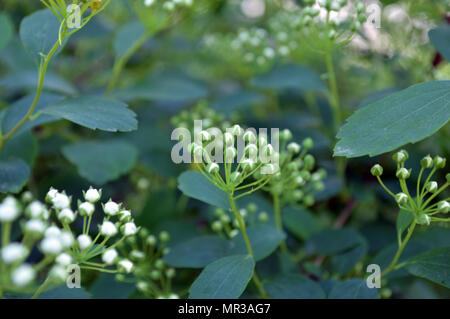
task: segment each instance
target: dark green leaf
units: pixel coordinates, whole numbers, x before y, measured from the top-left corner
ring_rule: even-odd
[[[29,131],[14,136],[7,142],[3,148],[0,153],[0,160],[5,160],[9,158],[19,158],[23,160],[31,167],[32,167],[37,156],[38,150],[37,143],[32,133]]]
[[[340,140],[334,150],[334,156],[357,157],[365,155],[374,156],[394,150],[408,143],[415,143],[433,134],[446,124],[450,115],[450,81],[438,81],[434,82],[426,82],[413,86],[361,108],[351,116],[340,130],[337,136]]]
[[[92,96],[86,96],[66,99],[62,101],[49,106],[42,110],[43,113],[66,119],[80,125],[94,130],[97,129],[114,132],[119,131],[126,132],[136,130],[137,126],[136,114],[126,107],[127,105],[119,101],[107,98]]]
[[[323,226],[314,215],[311,214],[307,209],[303,208],[289,207],[283,210],[283,221],[286,228],[293,234],[300,239],[305,240],[309,238],[312,235],[322,230]]]
[[[132,145],[126,142],[120,141],[92,141],[88,142],[82,142],[65,146],[62,151],[65,157],[73,164],[77,166],[80,175],[96,185],[101,185],[116,179],[129,172],[136,162],[138,154],[137,149]]]
[[[48,291],[43,292],[39,295],[38,299],[89,299],[91,296],[91,294],[81,287],[82,288],[69,288],[65,285],[64,285]]]
[[[182,268],[202,268],[215,261],[226,256],[230,246],[230,242],[225,239],[218,236],[203,236],[194,238],[186,242],[181,243],[171,248],[169,253],[163,257],[165,262],[171,266]]]
[[[444,27],[440,27],[430,30],[428,34],[431,42],[442,56],[448,61],[450,62],[450,27],[448,26],[442,26]]]
[[[331,261],[331,266],[332,272],[343,276],[349,273],[363,257],[367,254],[368,250],[368,243],[362,236],[358,236],[358,244],[350,249],[336,255],[332,256]]]
[[[90,289],[91,294],[94,299],[124,299],[129,297],[136,289],[136,283],[121,282],[117,280],[114,275],[108,274],[103,274],[95,281]]]
[[[4,160],[0,160],[0,193],[4,193],[8,192],[17,193],[21,190],[26,183],[29,177],[30,173],[30,169],[28,165],[21,159],[17,158],[11,158]]]
[[[331,255],[339,253],[354,247],[360,244],[360,237],[361,237],[357,231],[351,228],[344,228],[340,229],[330,229],[324,230],[311,236],[306,242],[305,246],[307,253],[311,254],[312,253],[324,255]]]
[[[24,46],[35,62],[38,65],[42,57],[41,54],[47,55],[59,38],[58,34],[60,27],[60,22],[56,16],[48,9],[47,9],[37,11],[26,17],[21,21],[20,30],[20,36]]]
[[[404,232],[414,220],[414,214],[408,211],[402,210],[401,209],[397,217],[396,225],[397,231],[397,236],[400,243],[402,236]]]
[[[227,95],[223,96],[211,103],[211,108],[215,109],[221,112],[228,114],[238,111],[245,111],[251,106],[256,104],[260,104],[264,100],[264,96],[258,93],[250,91],[240,91]]]
[[[252,85],[258,88],[265,89],[274,89],[278,90],[287,89],[300,89],[305,90],[326,91],[326,88],[318,73],[314,70],[305,66],[294,64],[275,66],[273,69],[266,73],[258,76],[252,80]]]
[[[427,279],[443,286],[450,288],[450,247],[439,247],[425,253],[421,254],[406,261],[406,267],[409,273],[416,276]]]
[[[273,226],[268,225],[264,224],[259,224],[253,226],[247,227],[247,232],[249,239],[253,252],[255,261],[259,261],[267,257],[275,251],[285,237],[285,234],[279,231]],[[241,232],[237,236],[232,239],[232,247],[229,254],[243,254],[247,253],[247,248]]]
[[[222,258],[210,264],[203,270],[199,276],[191,286],[189,298],[194,299],[234,299],[240,297],[247,286],[253,275],[255,263],[252,257],[248,255],[236,255]]]
[[[336,283],[331,290],[328,297],[330,299],[378,299],[378,292],[376,288],[368,288],[366,281],[363,279],[351,279]]]
[[[214,185],[205,177],[199,172],[195,171],[188,171],[181,174],[178,179],[178,187],[186,196],[191,197],[209,204],[215,206],[220,207],[226,209],[230,209],[230,205],[226,193],[219,189]]]
[[[114,41],[114,47],[116,58],[120,58],[124,56],[130,48],[134,45],[136,41],[144,35],[145,29],[139,21],[135,21],[130,23],[126,24],[120,28],[118,32]]]
[[[323,290],[318,283],[315,282],[304,276],[297,274],[287,274],[283,275],[280,275],[264,284],[264,288],[270,297],[278,299],[320,299],[327,298]]]

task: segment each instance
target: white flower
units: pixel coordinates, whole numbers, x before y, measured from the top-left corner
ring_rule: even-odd
[[[292,142],[288,144],[287,148],[289,151],[290,152],[295,154],[299,152],[301,148],[299,144],[294,142]]]
[[[104,221],[102,225],[101,226],[101,233],[102,235],[110,237],[115,235],[116,233],[117,235],[117,229],[115,225],[112,222],[108,221]]]
[[[123,232],[124,236],[131,236],[136,234],[137,230],[137,229],[136,225],[132,222],[127,222],[123,227]]]
[[[17,243],[11,243],[3,248],[1,251],[1,256],[3,261],[7,264],[11,264],[15,262],[23,260],[27,256],[28,252],[28,251],[24,245]]]
[[[60,233],[59,239],[63,247],[63,249],[66,249],[71,248],[74,242],[74,238],[71,232],[64,230]]]
[[[24,227],[25,231],[25,232],[29,232],[35,235],[41,235],[45,232],[46,226],[46,225],[42,220],[36,219],[31,219],[26,222]]]
[[[98,201],[101,197],[101,191],[100,191],[96,189],[91,188],[85,192],[84,196],[85,200],[91,203],[94,203]]]
[[[116,250],[114,249],[108,249],[103,253],[102,258],[103,262],[107,264],[108,265],[113,265],[116,260],[118,256],[118,254]]]
[[[83,250],[87,248],[91,245],[92,241],[91,237],[89,235],[83,234],[77,237],[78,244],[81,250]]]
[[[61,233],[61,230],[56,226],[51,226],[47,228],[45,232],[45,237],[59,237]]]
[[[69,207],[70,205],[70,200],[68,196],[64,194],[60,193],[58,193],[53,197],[52,202],[53,206],[57,209],[59,209],[61,210]]]
[[[112,216],[116,215],[119,211],[120,210],[120,206],[116,203],[110,200],[104,206],[104,210],[105,214]]]
[[[65,253],[61,253],[55,260],[59,265],[66,266],[70,265],[72,262],[72,258],[69,254]]]
[[[61,282],[64,282],[66,279],[68,274],[64,266],[65,265],[59,265],[57,264],[52,267],[49,273],[49,277],[51,277],[54,281],[55,279]]]
[[[275,52],[273,48],[269,47],[265,48],[263,52],[266,57],[270,59],[274,57],[275,56]]]
[[[80,204],[78,209],[80,213],[81,216],[90,216],[94,213],[95,209],[95,206],[90,202],[84,202]]]
[[[17,286],[21,287],[25,286],[31,282],[35,277],[35,272],[31,266],[27,264],[21,264],[17,269],[12,272],[11,277],[13,283]]]
[[[64,223],[68,224],[73,222],[75,219],[75,215],[73,211],[69,208],[64,208],[58,215],[58,219],[63,223]]]
[[[132,262],[126,259],[125,259],[118,261],[118,265],[119,271],[127,273],[130,273],[132,270],[134,266]]]
[[[34,202],[30,203],[26,210],[26,212],[30,218],[39,218],[43,217],[45,207],[41,202],[37,201],[32,201]]]
[[[12,204],[5,199],[5,201],[1,204],[0,205],[0,222],[10,222],[14,221],[17,217],[19,217],[20,212],[16,204]]]
[[[61,242],[59,238],[55,237],[47,237],[42,240],[40,247],[41,251],[45,254],[54,255],[58,255],[63,249],[62,243]]]
[[[58,193],[58,190],[53,188],[50,188],[50,189],[47,194],[46,196],[46,200],[50,202],[53,202],[53,200]]]

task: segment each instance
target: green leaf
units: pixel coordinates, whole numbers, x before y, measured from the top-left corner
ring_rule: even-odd
[[[0,11],[0,35],[1,33],[0,42],[0,51],[7,45],[13,34],[14,29],[11,21],[8,16],[4,13]]]
[[[273,69],[266,73],[258,76],[253,79],[251,83],[254,86],[261,89],[277,89],[275,90],[292,89],[310,90],[319,91],[326,91],[326,88],[319,74],[314,70],[308,67],[296,64],[287,64],[274,67]]]
[[[186,171],[179,176],[178,181],[178,188],[187,196],[204,202],[211,205],[223,208],[227,210],[231,208],[227,197],[226,193],[221,190],[214,185],[205,177],[201,173],[197,171]]]
[[[202,268],[215,261],[228,255],[228,253],[230,246],[230,242],[227,240],[218,236],[201,236],[179,244],[171,248],[169,253],[164,256],[164,261],[170,266],[182,268]]]
[[[62,150],[63,154],[72,164],[76,165],[80,176],[97,185],[101,185],[107,182],[114,180],[127,173],[132,169],[137,160],[138,152],[134,146],[126,142],[120,141],[113,140],[109,141],[96,141],[82,142],[65,146]]]
[[[312,235],[322,230],[323,226],[314,215],[311,214],[308,210],[304,208],[290,207],[283,209],[283,223],[288,230],[298,238],[302,240],[306,240]]]
[[[38,150],[37,142],[30,130],[21,134],[14,135],[5,145],[0,154],[0,160],[6,160],[9,158],[19,158],[23,160],[31,167],[34,165],[35,160],[37,156]]]
[[[365,155],[376,156],[396,149],[408,143],[415,143],[435,133],[448,121],[450,114],[450,81],[437,81],[435,82],[426,82],[412,86],[406,89],[370,104],[358,110],[348,119],[346,124],[341,128],[337,136],[340,140],[335,147],[333,156],[357,157]]]
[[[280,275],[269,281],[264,284],[264,288],[270,297],[278,299],[322,299],[326,298],[325,293],[319,284],[315,282],[304,276],[297,274],[283,274],[285,275]]]
[[[126,104],[116,100],[94,96],[88,96],[86,97],[79,97],[66,99],[62,101],[49,106],[42,110],[43,113],[65,119],[80,125],[94,130],[97,129],[113,132],[121,131],[124,132],[136,130],[137,126],[136,114],[128,108]]]
[[[5,193],[9,192],[16,193],[20,192],[23,187],[26,183],[29,177],[30,173],[30,169],[24,160],[18,158],[0,159],[0,193]]]
[[[5,76],[0,79],[0,86],[10,91],[17,90],[35,90],[37,86],[38,76],[37,70],[22,70],[15,73],[10,74]],[[73,95],[77,93],[77,89],[69,82],[64,79],[58,75],[50,71],[47,71],[45,76],[43,88],[50,91],[67,95]]]
[[[38,296],[38,299],[89,299],[91,298],[91,294],[81,287],[82,288],[68,288],[65,284],[54,289],[49,290],[42,293]]]
[[[328,296],[329,299],[378,299],[378,292],[376,288],[368,288],[365,279],[348,279],[348,280],[336,283],[332,288]]]
[[[248,255],[236,255],[222,258],[210,264],[203,270],[199,276],[191,286],[189,298],[194,299],[234,299],[240,297],[247,286],[253,275],[255,263],[252,257]]]
[[[253,105],[262,103],[264,101],[264,97],[262,94],[250,91],[243,90],[241,91],[235,92],[221,97],[211,103],[211,108],[217,110],[226,114],[230,114],[237,111],[245,111],[249,109]]]
[[[127,52],[135,43],[135,42],[145,34],[145,29],[142,24],[138,21],[134,21],[123,26],[118,31],[114,41],[114,49],[116,56],[116,58],[120,58],[124,56]]]
[[[273,253],[278,247],[282,241],[285,237],[285,234],[279,231],[273,226],[268,225],[264,224],[259,224],[253,226],[247,227],[247,232],[249,239],[253,252],[255,261],[259,261],[267,257]],[[229,254],[243,254],[247,253],[247,248],[241,232],[237,236],[232,239],[232,247]]]
[[[349,228],[344,228],[340,229],[330,229],[324,230],[311,236],[305,244],[305,248],[307,253],[309,254],[313,253],[323,255],[331,255],[339,253],[352,248],[360,244],[361,240],[360,241],[361,236],[359,234],[355,229]]]
[[[443,26],[430,30],[428,34],[431,42],[435,47],[440,54],[448,61],[450,61],[450,27],[448,26]]]
[[[107,274],[102,274],[93,284],[90,289],[90,293],[92,294],[92,298],[97,299],[125,299],[129,297],[136,289],[136,284],[127,282],[121,282],[115,279],[115,275]]]
[[[332,256],[331,261],[331,266],[332,272],[337,274],[343,276],[347,275],[356,265],[360,261],[361,261],[368,251],[368,245],[367,240],[361,236],[357,236],[358,244],[355,246],[343,252],[336,255]]]
[[[44,9],[35,12],[25,18],[21,21],[19,33],[20,33],[20,37],[27,52],[28,52],[38,66],[38,64],[42,57],[41,54],[47,55],[59,38],[58,34],[60,27],[60,22],[56,16],[48,9]]]
[[[410,274],[423,278],[424,278],[448,288],[450,288],[450,247],[439,247],[427,252],[426,252],[406,261],[406,268]]]
[[[400,210],[399,215],[398,213],[396,224],[398,241],[401,242],[401,239],[404,232],[414,220],[414,214],[408,211],[402,210]]]
[[[5,134],[11,131],[21,119],[25,116],[29,109],[34,99],[34,95],[27,95],[9,106],[6,111],[6,113],[2,121],[2,132]],[[58,117],[42,114],[38,116],[38,117],[31,121],[26,122],[17,132],[16,134],[29,130],[39,125],[59,120]],[[62,100],[63,96],[47,93],[42,93],[38,103],[32,115],[35,115],[44,108],[49,105],[57,102]]]

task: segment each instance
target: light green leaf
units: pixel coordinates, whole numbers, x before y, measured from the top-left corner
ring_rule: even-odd
[[[314,70],[308,67],[296,64],[288,64],[284,65],[276,66],[273,69],[266,73],[258,76],[253,79],[251,83],[254,86],[261,89],[274,89],[278,90],[289,89],[295,89],[319,91],[326,91],[326,88],[319,74]]]
[[[23,187],[26,183],[29,177],[30,173],[30,169],[24,160],[18,158],[0,159],[0,193],[5,193],[9,192],[16,193],[20,192]]]
[[[323,226],[314,215],[304,208],[288,207],[283,210],[283,223],[288,230],[293,234],[300,239],[305,240],[309,238],[312,235],[322,230]]]
[[[59,38],[58,33],[59,35],[60,22],[56,16],[48,9],[43,9],[33,13],[22,20],[20,26],[20,37],[25,48],[38,66],[42,54],[47,55]]]
[[[4,13],[0,11],[0,35],[1,33],[0,42],[0,51],[7,45],[13,34],[13,30],[14,30],[12,23],[8,16]]]
[[[138,21],[134,21],[123,26],[118,31],[114,41],[114,47],[116,58],[120,58],[124,56],[127,52],[135,43],[135,42],[145,34],[145,29],[142,24]]]
[[[267,257],[275,251],[285,237],[285,234],[279,231],[273,226],[268,225],[264,224],[259,224],[253,226],[247,227],[247,232],[249,239],[253,252],[255,261],[259,261]],[[241,232],[237,236],[232,239],[232,247],[229,254],[243,254],[247,253],[247,248]]]
[[[286,274],[278,276],[264,284],[264,288],[270,297],[278,299],[322,299],[326,298],[325,293],[319,284],[315,282],[304,276],[297,274]]]
[[[450,61],[450,27],[448,26],[443,26],[430,30],[428,34],[430,39],[430,40],[440,54],[448,61]]]
[[[329,299],[378,299],[378,292],[376,288],[368,288],[366,281],[363,279],[348,279],[348,280],[336,283],[332,288],[328,296]]]
[[[429,251],[412,258],[406,261],[406,268],[410,274],[427,279],[443,286],[450,288],[450,247],[439,247]]]
[[[124,132],[136,130],[137,126],[136,114],[128,108],[126,104],[116,100],[94,96],[88,96],[84,97],[69,98],[42,109],[42,113],[66,119],[77,124],[94,130],[97,129],[113,132],[120,131]]]
[[[215,261],[228,255],[228,253],[230,246],[230,242],[227,240],[218,236],[200,236],[202,237],[197,237],[177,245],[171,248],[169,253],[164,256],[164,261],[170,266],[182,268],[202,268]]]
[[[376,156],[396,149],[408,143],[415,143],[435,133],[448,121],[450,114],[450,81],[437,81],[435,82],[426,82],[412,86],[406,89],[370,104],[358,110],[348,119],[346,124],[341,128],[337,136],[340,140],[335,147],[333,156],[357,157],[365,155]]]
[[[191,286],[189,298],[194,299],[234,299],[240,297],[253,275],[255,263],[252,257],[248,255],[235,255],[222,258],[210,264],[203,270],[199,276]]]
[[[201,173],[197,171],[186,171],[179,176],[178,181],[178,188],[187,196],[204,202],[208,204],[226,209],[230,209],[230,205],[226,193],[219,189],[214,185],[205,177]]]
[[[120,141],[113,140],[109,141],[96,141],[82,142],[65,146],[62,150],[63,154],[72,164],[76,165],[80,176],[97,185],[101,185],[107,182],[114,180],[127,173],[132,169],[137,160],[138,152],[134,146],[126,142]]]

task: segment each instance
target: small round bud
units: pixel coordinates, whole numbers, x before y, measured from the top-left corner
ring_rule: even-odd
[[[422,214],[416,217],[416,223],[420,225],[430,225],[431,221],[431,217],[425,214]]]
[[[36,275],[35,271],[34,270],[30,265],[26,264],[22,264],[13,271],[11,275],[11,279],[14,285],[19,286],[17,287],[22,287],[26,286],[33,281]]]
[[[155,262],[155,267],[160,270],[163,270],[161,269],[165,268],[165,264],[163,260],[161,259],[157,259]]]
[[[428,155],[424,157],[420,162],[422,167],[425,168],[431,168],[433,165],[433,160],[430,155]]]
[[[411,173],[411,169],[409,170],[408,170],[405,168],[401,168],[397,170],[396,174],[397,178],[401,179],[405,179],[409,178]]]
[[[122,273],[131,273],[134,267],[134,265],[130,260],[126,259],[122,259],[117,263],[118,271]]]
[[[246,146],[244,150],[246,156],[247,156],[252,159],[256,159],[257,158],[258,150],[257,146],[254,144],[250,144]]]
[[[215,232],[219,232],[221,231],[223,227],[221,222],[219,221],[214,221],[211,226],[212,230]]]
[[[167,269],[165,273],[167,278],[171,278],[170,279],[175,277],[176,272],[174,268],[170,268],[168,269]],[[177,299],[179,298],[174,298],[170,297],[170,299]]]
[[[429,192],[431,193],[435,193],[437,191],[438,187],[438,186],[437,182],[433,181],[428,182],[425,186],[425,189]]]
[[[373,176],[378,177],[382,175],[383,173],[383,169],[381,165],[377,164],[375,164],[371,169],[371,173]]]
[[[121,226],[121,231],[125,237],[132,236],[136,234],[137,233],[137,229],[136,225],[132,222],[128,222]]]
[[[58,215],[58,219],[64,224],[69,224],[75,221],[75,215],[73,211],[69,208],[66,208],[62,210],[61,211]]]
[[[166,231],[161,231],[159,235],[159,239],[164,243],[169,241],[170,237],[169,233]]]
[[[153,280],[157,280],[160,279],[161,275],[159,271],[157,270],[153,270],[152,272],[151,270],[150,276]]]
[[[24,232],[31,235],[31,236],[36,238],[42,236],[45,231],[46,227],[46,225],[42,220],[36,219],[31,219],[26,222],[24,226]]]
[[[82,234],[77,237],[78,246],[79,246],[81,250],[85,250],[86,249],[91,245],[92,241],[91,237],[88,235]]]
[[[106,215],[113,216],[119,213],[120,209],[120,205],[114,202],[110,199],[106,204],[104,204],[103,208]]]
[[[292,133],[289,129],[285,129],[281,131],[279,135],[281,140],[287,141],[291,139],[292,137]]]
[[[239,230],[237,229],[232,229],[234,230],[230,231],[229,236],[230,238],[234,238],[235,237],[239,234]]]
[[[132,216],[130,211],[128,210],[123,210],[119,212],[119,220],[121,223],[125,223],[132,222]]]
[[[245,132],[243,137],[245,142],[247,143],[251,143],[252,144],[256,143],[257,139],[256,135],[251,131],[247,131]]]
[[[240,172],[239,172],[236,171],[231,174],[230,179],[232,183],[237,184],[241,182],[242,177]]]
[[[91,203],[94,203],[101,199],[102,190],[98,190],[91,187],[84,193],[84,196],[85,200]]]
[[[444,168],[446,164],[446,159],[442,157],[438,156],[435,156],[434,161],[433,159],[435,167],[438,169]]]
[[[401,192],[397,194],[396,193],[395,198],[396,202],[400,205],[403,205],[407,203],[408,201],[408,196],[404,193]]]
[[[79,203],[78,210],[80,214],[80,216],[90,216],[94,213],[95,209],[95,207],[92,203],[87,201],[88,202]]]
[[[313,169],[315,165],[315,160],[313,156],[309,154],[307,154],[304,159],[304,164],[306,169],[309,170]]]
[[[217,174],[219,171],[219,165],[215,163],[210,163],[209,165],[208,163],[207,169],[208,173],[212,175],[215,174]]]
[[[314,144],[312,139],[310,138],[305,138],[302,143],[303,147],[307,149],[309,149],[313,148]]]
[[[205,141],[209,141],[211,139],[211,135],[206,131],[205,132],[204,130],[200,132],[200,139],[202,142]]]
[[[236,157],[237,153],[236,149],[232,146],[231,147],[227,147],[225,152],[227,161],[228,162],[232,161],[235,157]]]
[[[225,133],[224,134],[224,139],[225,143],[227,146],[234,145],[234,137],[231,133],[227,132]]]
[[[100,231],[103,236],[107,237],[111,237],[117,234],[118,231],[116,226],[112,222],[108,221],[104,221],[102,225],[100,227]]]
[[[395,153],[392,157],[395,162],[399,164],[403,163],[407,160],[408,156],[408,153],[404,150],[400,150],[399,152]]]
[[[306,207],[310,207],[310,206],[314,205],[315,201],[314,197],[311,195],[306,195],[303,200],[303,202]]]
[[[65,253],[61,253],[55,260],[57,264],[61,265],[62,266],[66,266],[70,265],[73,261],[73,259],[69,254]]]
[[[267,213],[268,212],[261,212],[258,216],[258,218],[259,222],[263,223],[267,222],[269,217]]]
[[[301,147],[298,143],[292,142],[287,145],[288,152],[289,151],[291,153],[296,154],[300,152]]]
[[[236,125],[233,126],[232,130],[232,134],[236,136],[241,136],[244,132],[244,131],[240,126],[236,124]]]
[[[11,243],[1,249],[1,257],[2,261],[6,264],[10,264],[15,263],[21,261],[25,259],[28,253],[28,249],[24,246],[22,244],[16,243]]]
[[[156,237],[153,235],[149,235],[146,240],[147,244],[151,246],[155,246],[157,241]]]
[[[256,204],[252,202],[253,203],[249,203],[247,206],[247,209],[251,214],[256,212],[258,208]]]
[[[249,171],[253,170],[255,168],[256,164],[253,160],[249,159],[244,159],[246,160],[243,160],[241,165],[244,171],[248,172]]]
[[[105,264],[110,265],[114,264],[116,261],[118,257],[118,252],[114,249],[108,249],[104,251],[102,255],[102,260]]]
[[[40,248],[43,254],[48,255],[57,255],[62,252],[63,248],[63,247],[60,241],[57,237],[47,237],[42,240],[40,244]]]
[[[46,199],[45,197],[46,202],[51,203],[53,203],[53,200],[58,193],[59,193],[57,189],[54,189],[52,186],[46,195]]]
[[[52,200],[52,203],[56,210],[57,209],[62,210],[62,209],[69,208],[71,200],[70,199],[68,196],[62,193],[57,193]]]
[[[449,212],[450,208],[450,204],[446,201],[440,201],[439,203],[438,201],[437,208],[440,213],[445,213],[445,214]]]

